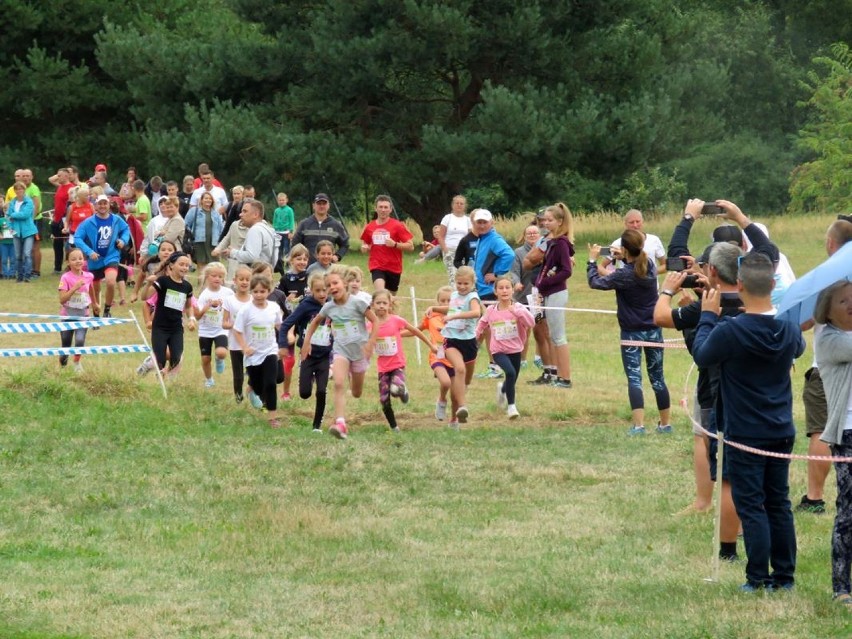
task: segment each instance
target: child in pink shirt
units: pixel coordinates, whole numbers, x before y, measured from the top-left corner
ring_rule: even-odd
[[[89,317],[89,308],[93,306],[96,313],[100,311],[92,295],[92,284],[95,276],[90,272],[83,270],[85,263],[85,258],[80,248],[72,248],[69,252],[67,258],[69,269],[61,276],[58,287],[59,299],[61,306],[60,315],[73,320]],[[86,327],[75,330],[60,331],[61,344],[64,349],[70,347],[73,338],[75,348],[85,346]],[[75,372],[82,373],[81,355],[73,355]],[[68,355],[60,355],[59,360],[62,367],[66,366],[68,362]]]
[[[373,308],[378,326],[377,339],[374,352],[377,356],[377,364],[380,400],[383,412],[393,432],[399,432],[391,402],[391,397],[398,397],[404,403],[409,402],[409,394],[406,385],[405,371],[406,361],[402,343],[402,332],[407,331],[422,340],[433,352],[437,352],[437,346],[431,344],[423,332],[398,315],[391,314],[392,296],[388,290],[380,290],[373,294]]]
[[[508,275],[502,275],[495,280],[495,293],[497,297],[497,303],[488,307],[484,315],[480,318],[476,328],[476,336],[478,340],[487,325],[490,329],[489,350],[495,362],[505,372],[505,379],[497,383],[497,403],[502,408],[507,408],[507,414],[510,419],[518,418],[519,413],[515,404],[515,387],[521,364],[521,355],[527,339],[527,333],[534,325],[534,318],[527,308],[513,300],[513,283]]]

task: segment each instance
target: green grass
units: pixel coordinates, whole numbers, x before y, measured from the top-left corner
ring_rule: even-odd
[[[82,377],[60,368],[55,360],[0,360],[0,638],[57,639],[132,637],[677,637],[844,637],[849,635],[849,614],[831,607],[829,551],[832,516],[796,515],[799,548],[798,587],[791,595],[746,597],[735,590],[743,580],[743,565],[723,566],[718,584],[703,581],[711,574],[712,517],[672,517],[692,499],[691,435],[682,411],[675,409],[676,435],[630,439],[624,435],[629,414],[613,316],[569,313],[575,389],[561,394],[524,385],[536,370],[525,370],[518,403],[524,419],[512,424],[496,411],[493,381],[476,379],[471,389],[472,423],[459,432],[450,432],[431,417],[436,388],[425,366],[417,368],[413,344],[407,344],[413,403],[397,408],[403,433],[391,436],[380,413],[371,372],[364,398],[351,402],[352,436],[346,443],[310,433],[311,402],[288,404],[288,427],[272,432],[256,412],[231,400],[229,371],[211,392],[204,392],[196,344],[190,333],[184,369],[164,403],[155,379],[134,376],[139,356],[85,357]],[[830,218],[773,221],[769,227],[800,275],[822,258],[821,236]],[[48,276],[29,286],[0,282],[0,310],[56,313],[55,279]],[[415,284],[419,296],[430,297],[440,282],[441,266],[407,264],[404,285]],[[666,372],[674,401],[681,398],[691,363],[685,350],[666,353]],[[613,295],[589,291],[579,271],[570,282],[572,306],[614,309]],[[89,344],[132,343],[139,341],[135,328],[122,326],[89,333]],[[55,336],[0,336],[0,347],[57,344]],[[801,378],[811,359],[810,349],[794,371],[797,422],[802,426]],[[798,461],[791,467],[791,495],[797,500],[805,488],[805,465]],[[617,220],[577,240],[616,237]],[[649,227],[666,239],[673,225],[669,219]],[[410,302],[404,299],[400,313],[410,317]]]

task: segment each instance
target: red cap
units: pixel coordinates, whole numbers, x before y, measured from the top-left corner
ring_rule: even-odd
[[[95,171],[100,171],[107,172],[107,167],[105,164],[101,163],[95,166]]]

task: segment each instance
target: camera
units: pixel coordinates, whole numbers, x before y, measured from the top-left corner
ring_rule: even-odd
[[[725,214],[723,207],[715,204],[704,204],[702,208],[702,215],[707,216],[724,216]]]
[[[688,267],[687,261],[683,258],[679,257],[671,257],[666,259],[666,267],[667,271],[674,271],[678,272],[686,270]]]

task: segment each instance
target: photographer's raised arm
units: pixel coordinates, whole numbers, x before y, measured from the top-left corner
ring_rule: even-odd
[[[734,202],[723,200],[718,200],[715,202],[725,210],[725,217],[738,225],[752,243],[754,252],[761,253],[767,256],[773,264],[777,264],[780,258],[780,252],[777,246],[771,242],[764,232],[749,219]]]
[[[691,254],[688,247],[688,241],[694,221],[701,218],[704,201],[696,198],[692,198],[686,204],[682,219],[674,230],[671,239],[667,248],[667,257],[680,257]]]

